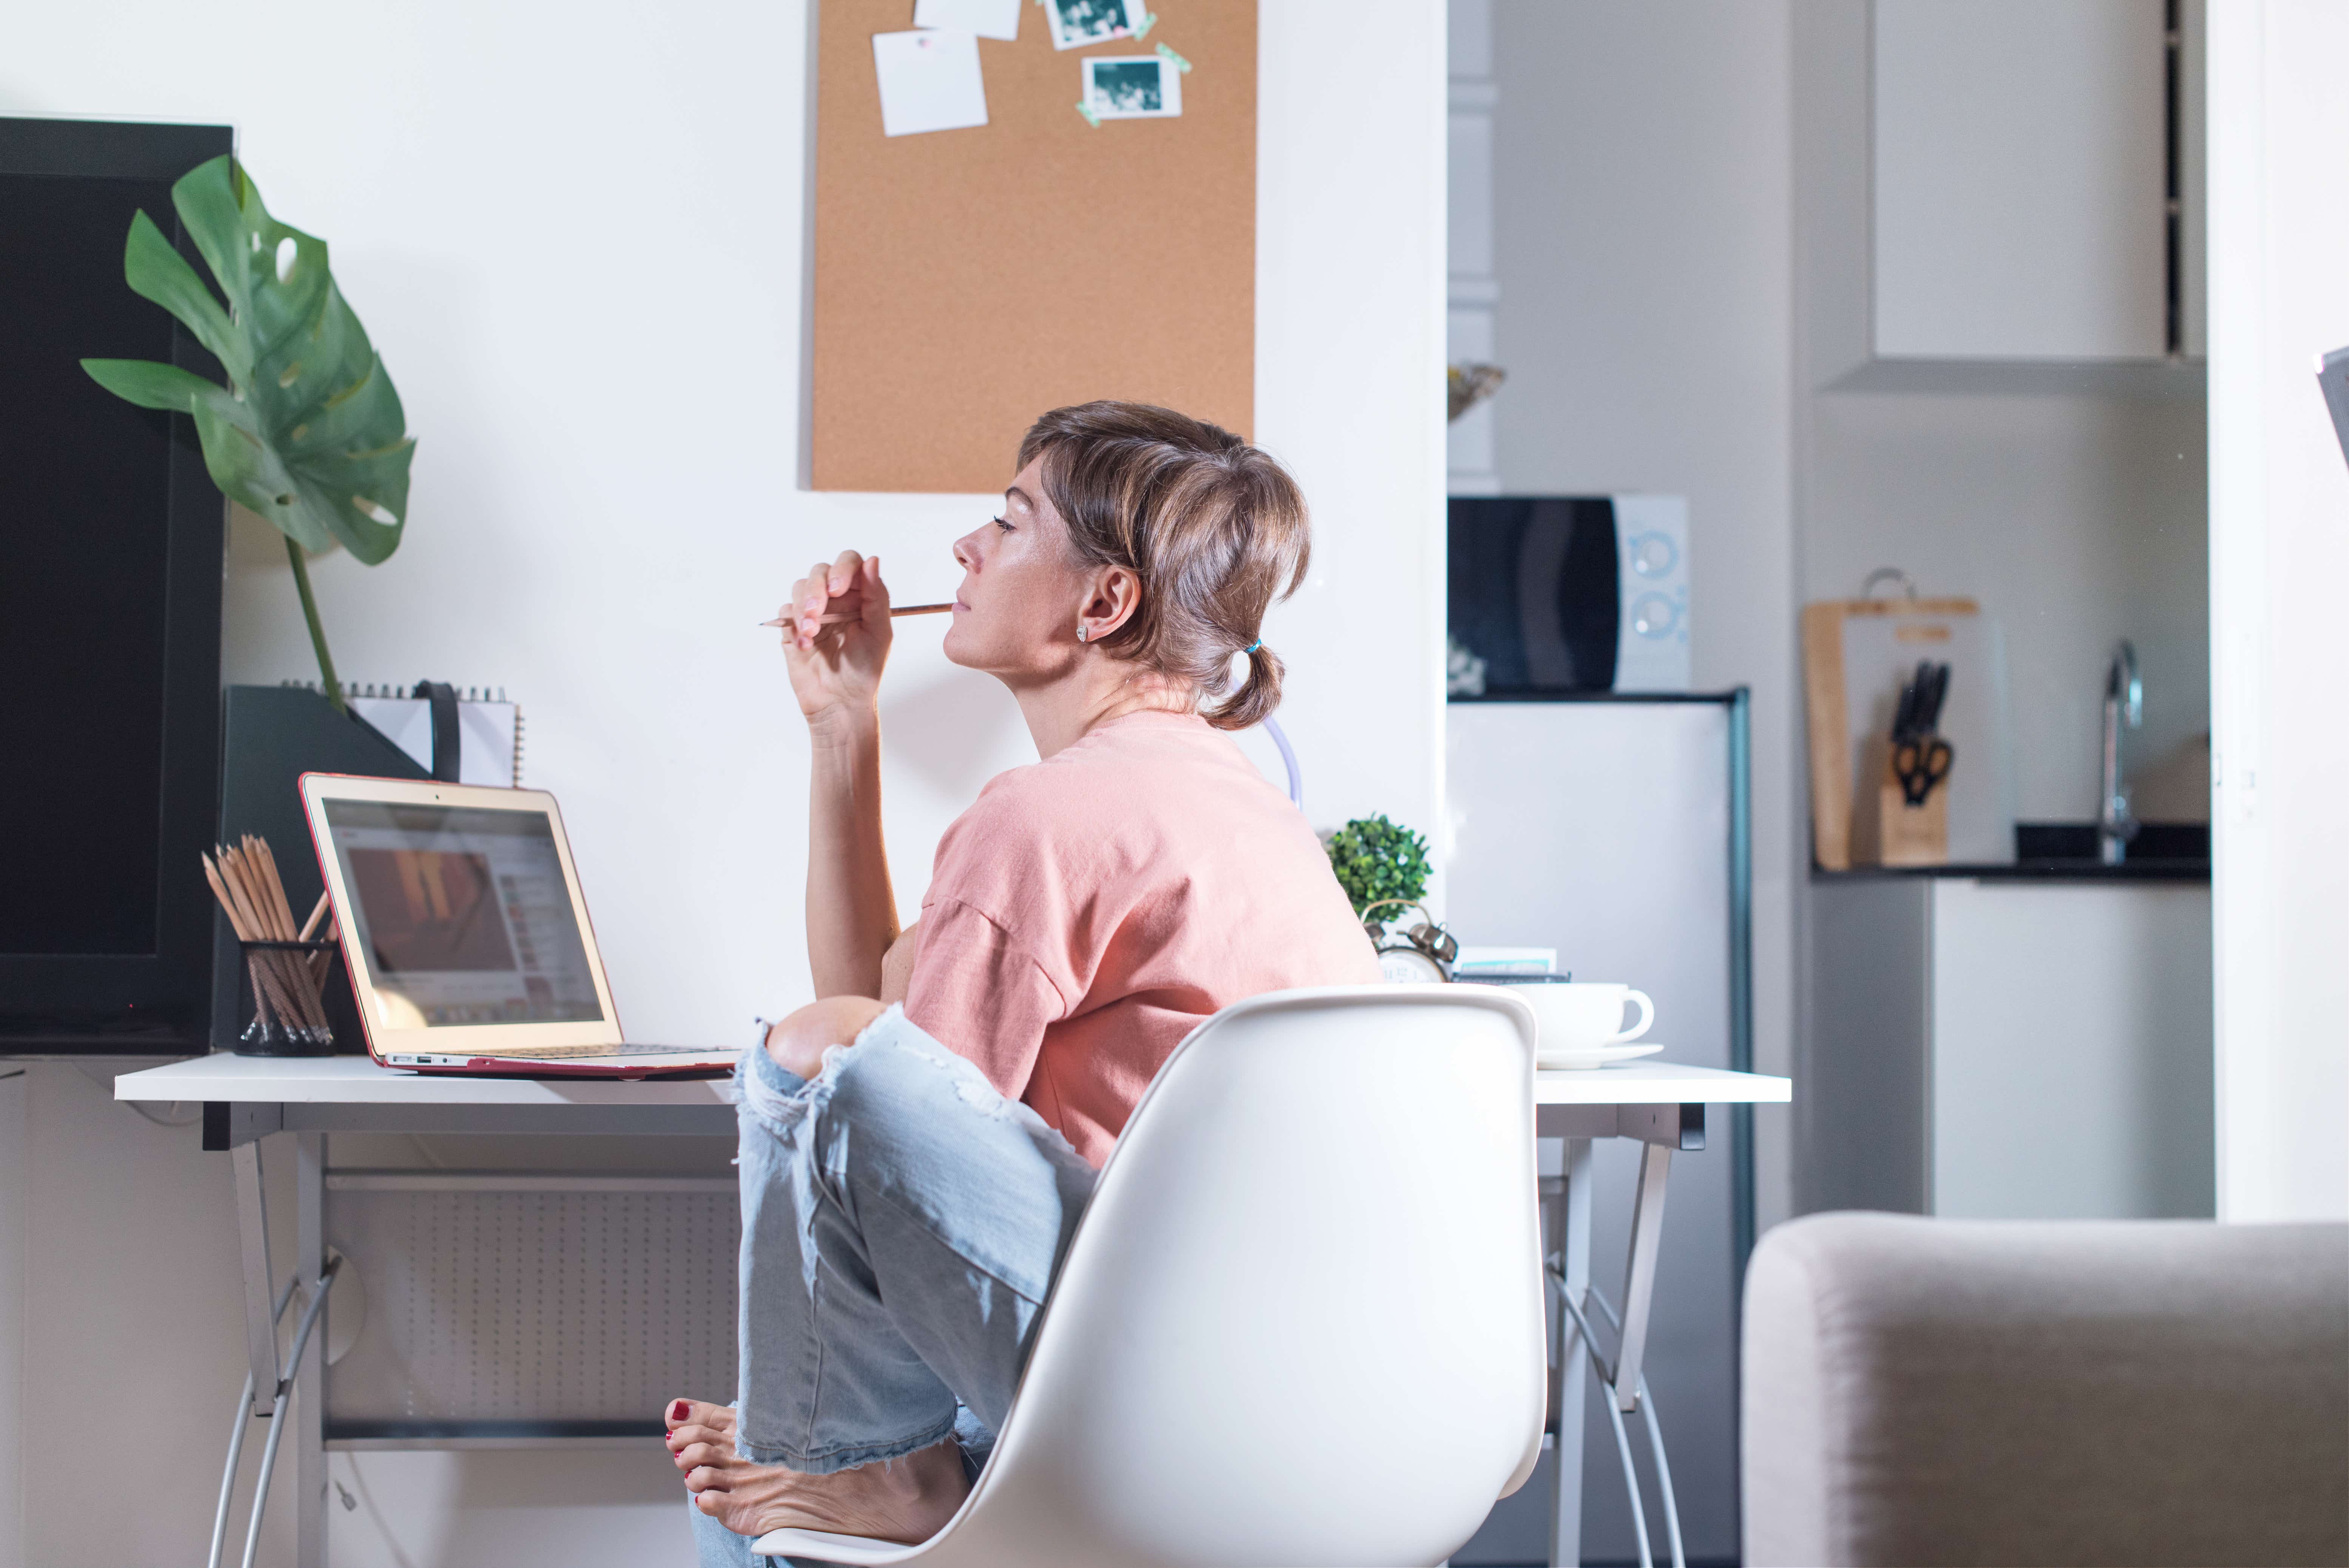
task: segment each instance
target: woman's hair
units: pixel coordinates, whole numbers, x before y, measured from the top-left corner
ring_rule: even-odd
[[[1075,555],[1088,566],[1124,566],[1141,579],[1140,603],[1134,614],[1097,645],[1209,697],[1222,697],[1231,683],[1231,655],[1246,652],[1249,667],[1237,690],[1202,715],[1219,729],[1238,730],[1258,723],[1278,705],[1284,666],[1261,642],[1261,621],[1270,604],[1292,594],[1304,579],[1310,554],[1307,509],[1299,486],[1275,459],[1226,431],[1163,408],[1106,400],[1052,410],[1036,421],[1020,443],[1019,467],[1042,457],[1042,489],[1064,522]]]

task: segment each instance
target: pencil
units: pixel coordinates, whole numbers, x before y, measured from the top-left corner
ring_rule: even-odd
[[[309,941],[330,909],[330,894],[323,889],[317,901],[301,930],[299,940]],[[314,987],[323,986],[329,966],[329,953],[323,950],[306,956],[307,969]]]
[[[219,847],[220,865],[211,857],[201,857],[207,877],[230,919],[232,929],[241,942],[268,939],[254,924],[254,913],[223,865],[233,865],[225,847]],[[292,1023],[294,1010],[279,985],[279,978],[264,961],[249,963],[255,990],[256,1007]]]
[[[325,915],[330,904],[324,893],[297,935],[273,853],[264,839],[247,834],[236,846],[216,846],[213,856],[202,857],[205,874],[241,941],[305,941]],[[287,1028],[322,1031],[327,1026],[319,989],[325,972],[324,954],[302,955],[277,950],[249,955],[257,1007],[266,1024],[272,1015]]]
[[[897,617],[947,613],[956,607],[952,602],[918,605],[891,607],[890,613],[893,618]],[[820,625],[839,624],[861,620],[863,616],[843,613],[825,614],[817,618]],[[798,618],[779,618],[761,624],[764,628],[788,628],[795,624]]]

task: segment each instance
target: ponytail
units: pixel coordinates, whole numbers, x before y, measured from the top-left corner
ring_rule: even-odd
[[[1280,703],[1285,665],[1278,656],[1263,647],[1260,638],[1250,649],[1243,650],[1249,666],[1237,691],[1216,706],[1204,710],[1202,715],[1214,728],[1237,732],[1255,726],[1271,715]]]

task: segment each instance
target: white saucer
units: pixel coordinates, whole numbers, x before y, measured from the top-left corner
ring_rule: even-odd
[[[1664,1049],[1663,1044],[1645,1040],[1554,1051],[1537,1048],[1537,1069],[1544,1071],[1572,1070],[1588,1070],[1653,1054]]]

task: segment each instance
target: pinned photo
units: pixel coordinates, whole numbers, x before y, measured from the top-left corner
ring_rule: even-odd
[[[1084,73],[1084,105],[1090,119],[1178,118],[1182,112],[1180,71],[1172,61],[1158,56],[1137,57],[1094,57],[1080,61]]]
[[[1055,49],[1064,50],[1119,38],[1136,36],[1143,24],[1145,10],[1143,0],[1041,0],[1048,16]]]

